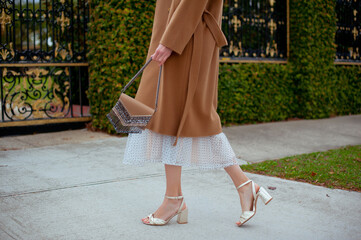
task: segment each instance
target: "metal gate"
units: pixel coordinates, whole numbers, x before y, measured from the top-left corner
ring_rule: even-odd
[[[361,0],[336,0],[337,26],[336,34],[335,38],[337,47],[336,56],[336,63],[351,64],[361,64]]]
[[[225,0],[222,21],[222,28],[227,38],[229,44],[221,49],[220,54],[220,58],[221,62],[258,62],[281,63],[287,63],[289,44],[289,0]]]
[[[89,6],[87,0],[0,0],[0,85],[1,89],[0,114],[0,127],[35,125],[49,123],[90,121],[89,104],[86,94],[88,86],[88,65],[86,57],[87,48],[86,41],[87,24],[89,20]]]

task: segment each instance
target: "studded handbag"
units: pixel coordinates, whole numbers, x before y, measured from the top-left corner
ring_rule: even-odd
[[[157,109],[158,98],[159,88],[161,78],[162,66],[160,68],[158,78],[158,83],[156,93],[155,107],[154,109],[133,98],[129,96],[124,93],[126,89],[130,86],[143,71],[152,60],[151,57],[145,64],[126,85],[121,91],[121,94],[117,102],[110,112],[106,115],[109,120],[115,129],[117,133],[141,133],[149,122],[153,115]]]

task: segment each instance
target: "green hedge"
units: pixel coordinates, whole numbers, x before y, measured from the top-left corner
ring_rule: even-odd
[[[285,120],[291,118],[321,118],[338,115],[355,114],[361,113],[361,66],[334,66],[335,51],[334,36],[336,28],[335,0],[290,0],[290,54],[287,64],[246,63],[238,64],[220,64],[218,111],[223,124],[264,122]],[[154,11],[155,1],[133,1],[127,0],[117,1],[111,0],[107,2],[92,0],[91,5],[91,22],[89,26],[88,37],[89,50],[88,57],[90,65],[90,86],[88,91],[93,119],[92,125],[96,128],[110,132],[114,132],[105,116],[116,102],[123,84],[129,80],[145,59],[150,38]],[[129,92],[135,95],[136,84]]]
[[[361,114],[361,67],[353,66],[338,66],[330,73],[331,79],[332,77],[334,83],[332,91],[333,107],[334,110],[333,113],[335,115]]]
[[[337,78],[332,77],[330,73],[334,73],[334,58],[336,50],[334,40],[336,29],[336,18],[335,7],[336,1],[332,0],[290,0],[290,44],[290,60],[294,69],[294,81],[296,89],[295,96],[296,94],[299,103],[298,110],[298,116],[306,118],[319,118],[328,117],[335,112],[334,105],[333,91]]]
[[[221,64],[220,67],[218,106],[218,111],[223,124],[242,123],[249,123],[275,121],[282,120],[292,117],[294,112],[295,100],[293,92],[293,83],[291,75],[292,70],[288,65],[268,64],[261,64],[254,63],[250,64]]]

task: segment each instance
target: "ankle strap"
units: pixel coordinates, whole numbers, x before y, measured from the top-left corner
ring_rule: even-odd
[[[171,199],[181,199],[184,197],[182,196],[171,197],[166,195],[165,195],[166,198]]]
[[[248,179],[250,180],[248,180],[242,184],[237,187],[237,190],[245,185],[250,182],[252,182],[252,180]]]

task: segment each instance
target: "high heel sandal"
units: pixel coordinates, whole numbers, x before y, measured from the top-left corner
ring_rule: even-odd
[[[182,199],[182,202],[177,212],[166,220],[160,219],[161,218],[156,218],[154,217],[154,213],[147,216],[149,220],[149,222],[148,223],[143,221],[144,224],[151,225],[164,225],[168,223],[174,216],[178,215],[177,220],[178,223],[180,224],[184,224],[188,222],[188,207],[182,210],[182,208],[184,204],[184,200],[183,196],[172,197],[166,196],[165,196],[166,198],[171,199]]]
[[[258,197],[262,198],[261,199],[264,203],[266,205],[273,199],[263,187],[260,187],[259,191],[256,194],[254,183],[252,180],[249,180],[245,182],[237,187],[237,190],[245,185],[250,182],[252,183],[252,191],[254,199],[253,200],[253,210],[251,211],[242,211],[242,213],[239,220],[240,224],[237,224],[239,227],[249,220],[255,215],[256,211],[256,206]]]

